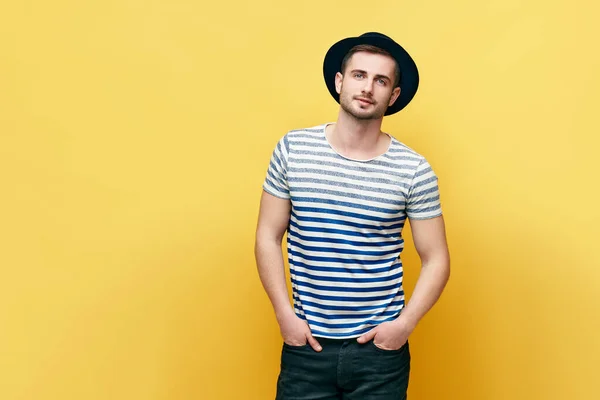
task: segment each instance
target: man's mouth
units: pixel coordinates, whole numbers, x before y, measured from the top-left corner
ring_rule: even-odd
[[[364,104],[373,104],[373,102],[371,100],[363,98],[358,97],[356,98],[355,99]]]

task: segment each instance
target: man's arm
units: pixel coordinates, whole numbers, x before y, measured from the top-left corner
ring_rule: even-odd
[[[284,341],[289,344],[295,346],[305,345],[308,341],[316,351],[320,351],[320,346],[311,333],[307,323],[303,320],[296,316],[289,300],[285,276],[283,255],[281,249],[282,239],[289,222],[291,206],[290,200],[282,199],[263,191],[261,199],[255,244],[255,255],[260,279],[273,307]]]
[[[450,258],[446,239],[445,226],[443,215],[432,219],[416,220],[410,220],[413,241],[417,252],[421,260],[421,271],[410,300],[402,312],[399,318],[404,320],[413,329],[438,300],[449,278],[450,272]]]
[[[431,219],[415,220],[410,220],[411,229],[414,243],[422,265],[418,280],[410,300],[396,320],[381,324],[364,334],[358,339],[359,343],[364,343],[372,339],[381,348],[392,350],[398,349],[405,344],[409,336],[414,330],[417,324],[433,306],[439,298],[449,278],[450,270],[450,259],[446,239],[444,218],[440,216]]]
[[[282,240],[288,224],[291,206],[289,200],[281,199],[263,191],[260,203],[259,215],[255,241],[255,255],[260,279],[273,307],[278,320],[294,312],[289,301],[284,269],[284,262],[281,248]]]

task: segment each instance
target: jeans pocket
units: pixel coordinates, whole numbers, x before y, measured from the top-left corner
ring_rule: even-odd
[[[400,353],[404,351],[407,347],[408,346],[408,342],[407,342],[398,349],[394,350],[390,350],[381,348],[376,345],[374,341],[375,340],[372,340],[369,342],[374,349],[378,351],[383,353],[394,354]]]
[[[283,341],[283,345],[284,349],[303,349],[309,346],[309,344],[308,342],[303,345],[298,345],[300,346],[295,345],[291,345],[284,342]]]

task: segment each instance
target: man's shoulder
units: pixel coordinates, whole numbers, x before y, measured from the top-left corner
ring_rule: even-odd
[[[323,123],[318,125],[306,127],[292,129],[287,132],[285,136],[291,137],[312,136],[318,136],[323,133],[327,123]]]
[[[286,132],[280,139],[280,141],[288,151],[296,144],[315,146],[321,145],[321,142],[325,139],[324,132],[327,123],[318,125],[292,129]]]
[[[278,139],[277,148],[284,149],[287,154],[291,149],[290,144],[303,144],[318,145],[320,141],[324,139],[324,130],[328,123],[323,123],[323,124],[301,128],[297,128],[289,130]]]
[[[421,161],[425,161],[425,156],[396,138],[394,136],[390,135],[392,138],[392,142],[388,152],[390,156],[394,157],[398,157],[411,159]]]

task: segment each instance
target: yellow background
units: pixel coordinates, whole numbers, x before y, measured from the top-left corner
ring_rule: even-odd
[[[288,130],[335,120],[338,106],[328,95],[321,74],[323,54],[336,39],[378,29],[397,39],[411,52],[420,68],[422,83],[417,97],[405,111],[384,121],[384,129],[426,156],[439,175],[452,258],[453,275],[444,296],[411,337],[413,361],[409,398],[417,400],[598,399],[600,278],[598,188],[600,129],[596,109],[600,105],[599,6],[593,1],[498,0],[338,2],[314,1],[199,2],[176,0],[3,1],[0,13],[0,400],[89,400],[270,399],[274,397],[281,341],[272,311],[258,279],[253,258],[253,237],[262,182],[273,145]],[[419,264],[409,239],[405,256],[408,294],[417,279]]]

